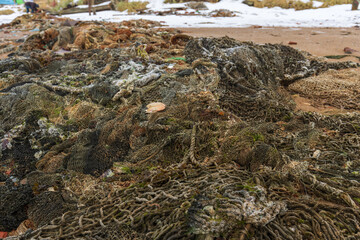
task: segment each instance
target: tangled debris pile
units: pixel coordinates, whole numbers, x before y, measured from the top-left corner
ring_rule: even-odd
[[[146,44],[145,50],[148,52],[155,51],[162,48],[169,48],[169,37],[180,31],[172,29],[154,29],[154,27],[160,27],[160,23],[147,20],[131,21],[124,21],[121,25],[113,23],[87,22],[80,22],[71,20],[52,17],[45,15],[42,17],[38,15],[24,15],[15,19],[12,23],[3,25],[0,27],[5,28],[9,27],[21,30],[28,30],[37,29],[39,32],[32,35],[26,39],[24,43],[19,46],[19,51],[50,50],[56,51],[61,49],[60,55],[67,51],[76,50],[115,48],[123,48],[135,43],[142,45]]]
[[[317,77],[312,77],[298,81],[288,87],[291,90],[313,100],[313,105],[328,105],[336,107],[342,109],[351,109],[360,110],[358,89],[359,89],[358,82],[358,76],[356,70],[350,71],[328,71],[327,73]]]
[[[218,39],[208,38],[193,39],[172,29],[151,28],[157,23],[140,20],[118,24],[81,22],[69,27],[64,19],[54,26],[52,19],[43,18],[39,32],[29,37],[7,58],[0,61],[0,182],[1,201],[0,210],[0,231],[10,232],[10,239],[210,239],[358,239],[360,214],[359,152],[360,148],[360,117],[358,113],[330,116],[295,111],[288,89],[295,90],[299,81],[312,81],[306,77],[357,67],[355,63],[327,63],[287,46],[267,44],[263,45],[239,42],[226,37]],[[9,201],[15,197],[23,199],[14,205]]]

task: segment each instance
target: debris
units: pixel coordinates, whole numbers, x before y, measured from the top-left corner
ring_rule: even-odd
[[[352,5],[351,11],[352,10],[358,10],[359,2],[358,0],[353,0]]]
[[[359,204],[360,179],[359,148],[360,121],[358,91],[358,64],[350,62],[328,62],[287,46],[276,44],[257,45],[228,38],[191,38],[175,29],[161,28],[160,23],[145,20],[127,21],[121,23],[87,22],[72,23],[68,20],[44,15],[29,16],[25,15],[18,18],[9,25],[13,30],[41,28],[13,50],[12,56],[0,61],[0,195],[0,231],[9,232],[22,229],[14,239],[80,239],[86,237],[90,239],[186,239],[205,238],[244,239],[249,235],[254,239],[358,239],[360,215]],[[324,114],[300,110],[291,97],[294,92],[306,99],[309,106],[342,110],[336,114]],[[27,226],[25,220],[30,220],[34,227]]]
[[[56,217],[61,216],[65,212],[75,207],[71,203],[64,192],[62,195],[60,191],[43,191],[38,193],[31,202],[28,207],[28,214],[29,218],[36,228],[43,226],[50,223],[50,221]]]
[[[208,10],[208,9],[204,3],[202,2],[188,2],[190,3],[186,3],[185,5],[190,8],[196,10]]]
[[[113,176],[114,176],[114,174],[112,170],[110,169],[107,170],[103,173],[101,177],[104,179],[109,178]]]
[[[312,157],[316,159],[318,159],[321,153],[321,151],[320,150],[316,150],[316,152],[315,150]]]
[[[304,97],[311,99],[311,103],[315,106],[330,106],[334,107],[338,109],[350,109],[359,110],[360,106],[357,101],[359,97],[357,93],[358,85],[357,77],[354,73],[354,71],[329,71],[317,77],[312,77],[305,79],[300,80],[288,86],[290,90],[300,94]]]
[[[27,185],[21,185],[15,186],[12,182],[4,186],[0,186],[0,194],[1,198],[0,205],[0,231],[5,231],[9,232],[17,228],[20,224],[23,221],[27,218],[26,209],[27,205],[29,204],[33,197],[32,189]]]
[[[16,230],[9,233],[9,236],[18,236],[25,233],[26,232],[30,229],[32,230],[36,230],[35,229],[34,223],[31,222],[31,220],[27,219],[23,221]]]
[[[357,50],[347,47],[345,47],[344,50],[345,53],[350,54],[354,53],[355,52],[359,52]]]
[[[3,239],[1,238],[6,238],[8,236],[8,232],[4,232],[0,231],[0,238]]]
[[[291,41],[289,41],[288,44],[291,45],[297,45],[297,42]]]
[[[181,57],[174,57],[166,59],[167,61],[172,60],[180,60],[185,62],[187,60],[185,58]]]
[[[113,172],[122,174],[126,174],[131,173],[131,171],[129,167],[123,166],[123,163],[118,162],[114,162],[112,170],[113,170]]]
[[[234,12],[226,9],[217,9],[219,10],[215,10],[209,13],[209,16],[214,17],[234,17],[237,15]]]
[[[146,112],[147,113],[152,113],[162,111],[164,110],[166,106],[164,106],[166,105],[160,102],[153,102],[155,103],[151,103],[146,106],[147,107]]]
[[[330,59],[340,59],[350,56],[348,55],[329,55],[327,56],[323,56]]]
[[[21,180],[20,183],[22,185],[26,185],[28,183],[26,178],[25,178]]]
[[[64,9],[63,9],[58,12],[53,12],[50,14],[57,15],[75,14],[77,13],[84,13],[89,11],[88,8],[80,8],[75,6],[75,7]],[[114,8],[112,4],[111,3],[107,5],[97,6],[92,6],[92,11],[98,12],[103,11],[114,10]]]
[[[183,46],[185,46],[187,42],[191,39],[192,39],[192,37],[185,34],[177,34],[173,36],[170,39],[171,44],[177,44]]]

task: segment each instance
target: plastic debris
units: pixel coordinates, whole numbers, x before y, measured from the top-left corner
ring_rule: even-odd
[[[1,232],[0,230],[0,239],[5,238],[8,236],[8,232]]]
[[[146,112],[147,113],[153,113],[157,112],[162,111],[166,108],[166,105],[160,102],[153,102],[155,103],[151,103],[146,106],[147,107]]]
[[[185,62],[187,60],[185,58],[181,57],[171,57],[173,58],[168,58],[167,61],[172,60],[180,60]]]
[[[107,170],[103,173],[101,177],[104,178],[109,178],[114,176],[114,172],[110,169]]]

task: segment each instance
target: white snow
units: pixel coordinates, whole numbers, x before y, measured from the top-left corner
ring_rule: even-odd
[[[24,9],[25,11],[25,7],[17,5],[4,5],[4,6],[0,8],[0,10],[5,10],[9,9],[14,11],[14,13],[9,15],[0,15],[0,24],[4,23],[8,23],[12,21],[15,18],[24,14],[25,14]]]
[[[174,15],[158,16],[154,14],[150,15],[129,15],[125,12],[111,11],[105,11],[99,12],[94,16],[90,16],[86,13],[63,15],[76,20],[91,20],[115,22],[120,22],[125,20],[140,19],[145,19],[159,21],[171,27],[246,27],[256,25],[267,27],[272,27],[276,26],[283,27],[352,27],[360,24],[360,15],[359,11],[351,11],[351,4],[338,5],[327,8],[312,9],[299,11],[292,9],[282,9],[278,7],[274,8],[256,8],[248,6],[242,3],[242,0],[222,0],[217,3],[205,3],[209,10],[199,12],[205,15],[214,10],[221,9],[228,9],[235,12],[237,16],[233,17],[216,18],[205,16],[188,16]],[[162,0],[147,0],[150,2],[147,7],[155,11],[162,11],[173,8],[180,7],[184,7],[186,3],[172,4],[164,4]],[[23,13],[18,11],[18,9],[24,6],[12,6],[1,7],[0,9],[8,8],[13,9],[17,9],[15,14],[9,15],[4,15],[0,16],[0,23],[7,23]],[[320,6],[321,2],[313,1],[313,6]],[[188,12],[194,11],[189,9]]]
[[[318,8],[322,6],[323,4],[323,2],[315,1],[313,1],[313,5],[312,6],[316,8]]]
[[[323,4],[323,2],[310,0],[301,0],[301,2],[306,3],[312,2],[313,3],[312,6],[316,8],[318,8],[322,6]]]

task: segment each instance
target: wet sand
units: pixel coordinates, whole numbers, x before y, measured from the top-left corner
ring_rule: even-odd
[[[359,51],[352,54],[360,57],[360,27],[346,28],[305,28],[261,27],[254,26],[247,28],[182,28],[181,30],[190,35],[196,37],[218,37],[227,36],[242,41],[251,41],[257,43],[280,43],[288,45],[290,41],[298,43],[295,45],[290,45],[295,48],[306,51],[317,56],[340,55],[346,55],[343,48],[347,47]],[[349,61],[360,62],[358,58],[349,56],[335,61]]]

